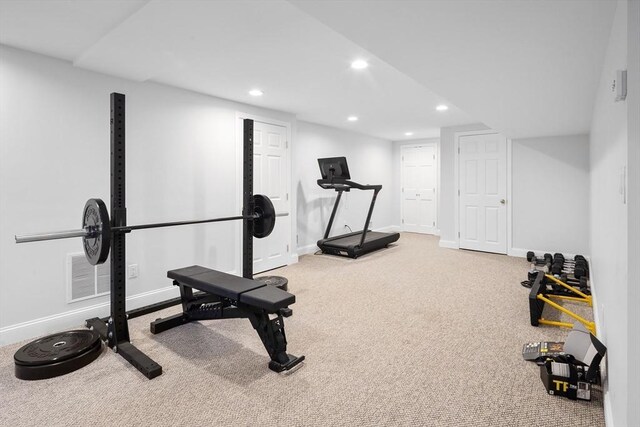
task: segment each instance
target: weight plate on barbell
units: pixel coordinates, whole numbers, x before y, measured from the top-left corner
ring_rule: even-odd
[[[257,238],[263,238],[269,236],[275,227],[276,216],[273,204],[267,196],[257,194],[253,196],[254,207],[255,205],[254,211],[257,216],[254,220],[253,232],[253,236]]]
[[[91,265],[103,264],[109,256],[111,232],[109,215],[105,203],[100,199],[89,199],[86,203],[83,212],[83,218],[82,227],[86,230],[90,230],[91,235],[83,237],[83,246],[86,257]]]

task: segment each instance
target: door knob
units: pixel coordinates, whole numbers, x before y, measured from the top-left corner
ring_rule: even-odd
[[[505,205],[506,204],[506,200],[505,199],[501,199],[500,202],[501,204]]]

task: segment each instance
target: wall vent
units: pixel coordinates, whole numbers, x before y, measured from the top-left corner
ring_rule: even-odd
[[[108,294],[110,289],[110,264],[108,259],[104,264],[95,266],[91,265],[87,260],[84,253],[67,254],[67,287],[68,303],[75,302]]]

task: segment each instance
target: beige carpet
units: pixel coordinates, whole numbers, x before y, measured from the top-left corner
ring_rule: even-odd
[[[319,255],[303,256],[298,264],[273,272],[287,277],[297,300],[292,317],[285,320],[290,353],[308,357],[301,368],[289,374],[276,374],[267,368],[268,356],[247,319],[208,321],[190,324],[153,336],[148,332],[150,320],[179,311],[176,307],[130,321],[133,342],[164,367],[164,374],[150,382],[119,356],[107,350],[91,365],[66,376],[31,383],[14,378],[12,357],[19,344],[0,348],[0,426],[53,425],[145,426],[206,425],[224,423],[228,425],[449,426],[604,426],[601,392],[595,392],[592,402],[574,401],[545,394],[537,365],[522,360],[522,343],[541,340],[563,340],[568,330],[529,326],[527,290],[519,285],[529,266],[523,259],[439,248],[437,238],[404,233],[396,246],[355,260]]]

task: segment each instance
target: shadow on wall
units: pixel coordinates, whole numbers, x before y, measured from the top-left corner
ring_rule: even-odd
[[[514,144],[527,150],[541,153],[541,156],[536,156],[537,159],[546,159],[555,163],[560,163],[559,167],[564,165],[587,172],[590,170],[589,147],[589,140],[587,135],[570,135],[572,136],[549,137],[521,139],[514,140]]]
[[[298,222],[297,227],[300,238],[298,246],[301,247],[313,244],[323,237],[326,225],[327,225],[335,202],[336,196],[333,192],[328,196],[317,196],[317,193],[311,192],[306,195],[304,187],[301,182],[298,182],[297,189],[297,198],[298,210],[297,214]],[[342,202],[336,214],[336,221],[338,221],[344,208]],[[337,224],[334,223],[334,230]]]

